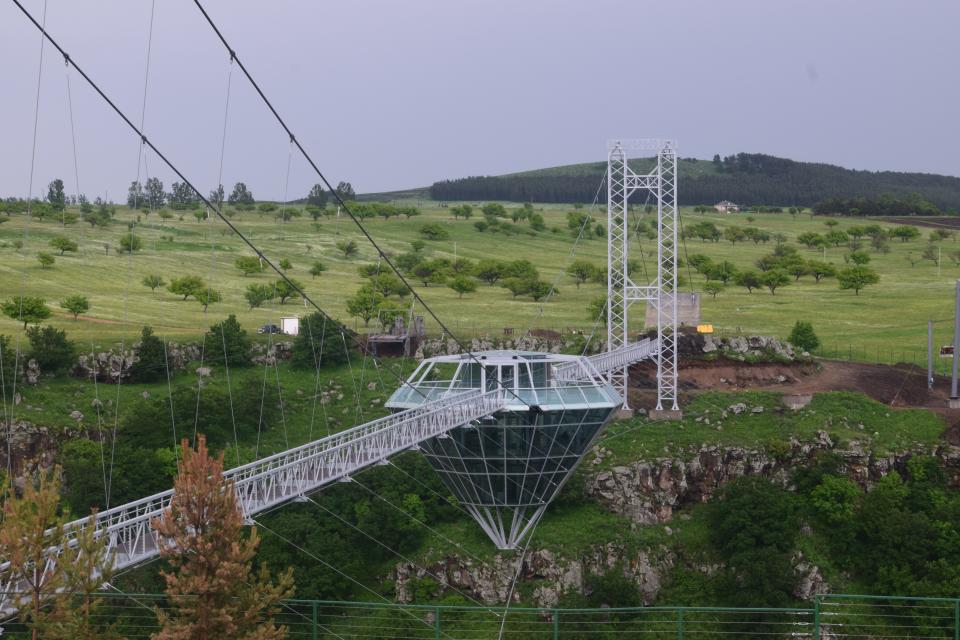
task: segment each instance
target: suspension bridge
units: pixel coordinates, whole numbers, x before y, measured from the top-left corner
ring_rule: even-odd
[[[404,451],[420,450],[462,505],[500,549],[516,549],[531,531],[609,420],[620,410],[628,410],[628,369],[643,360],[657,364],[657,409],[667,417],[677,417],[676,222],[676,147],[670,140],[612,142],[608,148],[608,281],[606,350],[592,357],[515,351],[471,352],[460,345],[461,354],[426,358],[385,404],[393,414],[225,471],[225,480],[234,487],[242,513],[249,522],[259,513],[304,497]],[[72,545],[85,527],[94,527],[114,559],[117,571],[143,564],[159,554],[159,542],[151,523],[172,503],[172,489],[68,523],[64,545],[50,550],[48,561],[54,564],[65,546]],[[219,203],[206,198],[184,174],[108,96],[18,0],[13,0],[32,24],[139,138],[143,149],[149,149],[196,194],[197,198],[265,263],[326,318],[336,322],[221,212]],[[657,269],[651,282],[639,285],[628,276],[629,239],[628,200],[632,193],[645,189],[657,203]],[[198,7],[236,63],[296,147],[374,248],[442,329],[449,331],[338,195],[239,59],[198,1]],[[657,306],[656,336],[638,341],[630,337],[629,308],[638,299]],[[629,150],[653,150],[657,160],[650,174],[636,175],[626,163]],[[18,592],[18,584],[0,584],[5,592]]]

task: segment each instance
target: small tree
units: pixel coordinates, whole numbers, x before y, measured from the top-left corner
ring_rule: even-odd
[[[808,352],[813,352],[820,344],[818,339],[810,322],[802,321],[797,321],[794,326],[788,338],[789,342],[796,347]]]
[[[571,263],[567,269],[567,274],[571,276],[574,280],[577,288],[592,277],[596,271],[596,267],[590,262],[582,260],[576,260]]]
[[[464,293],[471,293],[475,292],[477,288],[477,284],[475,280],[467,276],[460,275],[450,280],[449,287],[458,293],[458,298],[462,298]]]
[[[196,294],[197,301],[201,304],[204,313],[206,312],[210,304],[217,303],[222,301],[222,296],[220,292],[208,287],[206,287]]]
[[[289,299],[297,299],[300,295],[299,291],[303,291],[303,285],[297,281],[292,279],[283,279],[276,281],[274,289],[277,297],[279,297],[281,306]]]
[[[385,301],[385,297],[368,284],[362,286],[356,291],[354,295],[347,299],[346,304],[347,311],[351,317],[356,317],[363,320],[365,326],[369,326],[370,320],[376,316],[380,305]]]
[[[870,285],[879,282],[879,275],[872,269],[866,266],[858,265],[859,266],[849,267],[842,270],[838,273],[838,279],[841,289],[854,289],[855,295],[859,295],[859,291]]]
[[[421,227],[419,231],[422,236],[429,240],[435,241],[444,240],[449,238],[449,234],[444,227],[437,223],[427,223]]]
[[[56,261],[54,256],[48,253],[44,252],[37,252],[37,259],[40,264],[42,269],[46,269],[48,267],[53,265]]]
[[[729,226],[723,230],[723,237],[734,245],[735,245],[737,241],[747,239],[743,229],[737,226]]]
[[[527,288],[526,293],[535,301],[539,301],[546,298],[551,295],[559,295],[559,292],[556,288],[552,287],[550,283],[539,280],[531,282]]]
[[[53,248],[59,251],[61,256],[66,252],[76,252],[78,249],[78,244],[74,241],[68,238],[62,236],[58,236],[53,238],[49,241],[49,245]]]
[[[182,295],[182,299],[185,300],[192,296],[198,296],[206,287],[205,281],[198,276],[189,275],[178,278],[173,278],[167,288],[170,292],[178,295]]]
[[[288,258],[284,258],[279,261],[279,267],[285,272],[290,270],[294,267],[292,263]]]
[[[926,246],[925,246],[921,254],[921,258],[925,260],[929,260],[935,264],[939,266],[940,256],[940,252],[939,247],[931,244]]]
[[[720,263],[710,265],[705,272],[706,277],[710,280],[718,280],[725,285],[731,280],[735,278],[738,272],[735,265],[727,260]]]
[[[735,281],[737,285],[748,289],[748,294],[752,292],[753,289],[761,287],[763,284],[761,280],[761,275],[756,271],[752,269],[748,269],[737,274]]]
[[[475,270],[475,274],[480,280],[485,282],[489,285],[492,285],[503,276],[504,266],[502,262],[491,259],[483,259],[478,262]]]
[[[310,268],[309,272],[312,278],[316,277],[323,274],[327,269],[326,265],[322,262],[318,261],[314,261]]]
[[[160,275],[151,274],[146,276],[142,280],[142,284],[147,287],[154,291],[159,287],[163,287],[166,283]]]
[[[863,251],[855,251],[848,254],[849,261],[857,265],[865,265],[869,263],[871,259],[870,255]]]
[[[81,313],[86,313],[90,308],[90,304],[88,298],[80,294],[76,294],[69,296],[60,302],[60,307],[74,315],[73,316],[76,321]]]
[[[127,233],[120,237],[120,248],[123,252],[130,253],[141,250],[143,245],[142,239],[138,236],[132,233]]]
[[[268,301],[275,297],[273,286],[262,284],[252,284],[247,286],[244,296],[251,309],[260,307],[263,303]]]
[[[255,256],[242,256],[235,259],[235,267],[242,272],[244,276],[260,272],[262,271],[260,259]]]
[[[788,285],[790,282],[788,274],[780,269],[772,269],[762,274],[761,278],[761,283],[774,295],[777,288]]]
[[[30,296],[18,296],[2,304],[2,312],[9,318],[23,322],[24,330],[29,323],[36,324],[50,317],[51,311],[42,298]]]
[[[224,363],[229,366],[246,366],[252,363],[250,354],[251,342],[249,337],[237,320],[235,314],[230,314],[228,318],[210,327],[210,331],[213,351],[222,351]]]
[[[277,626],[273,619],[281,600],[293,594],[292,570],[288,569],[274,584],[265,566],[256,574],[251,566],[260,541],[255,528],[245,537],[243,530],[243,519],[233,483],[223,479],[223,452],[215,459],[208,454],[205,438],[200,435],[196,452],[183,441],[181,461],[170,506],[151,523],[159,536],[160,555],[170,565],[170,571],[161,571],[170,605],[169,610],[158,610],[157,614],[162,630],[154,637],[158,640],[245,638],[260,640],[279,640],[285,636],[285,627]]]
[[[606,323],[608,316],[608,309],[607,298],[605,295],[594,299],[589,303],[587,308],[588,314],[588,320],[595,322]]]
[[[836,268],[830,263],[819,261],[807,261],[807,272],[814,277],[816,282],[819,283],[824,277],[834,277],[836,274]]]
[[[715,281],[709,281],[704,284],[704,292],[705,292],[711,295],[714,300],[718,293],[722,292],[725,288],[723,284]]]
[[[344,258],[349,259],[355,256],[359,252],[359,248],[356,242],[352,240],[347,241],[340,241],[336,243],[336,248],[343,254]]]

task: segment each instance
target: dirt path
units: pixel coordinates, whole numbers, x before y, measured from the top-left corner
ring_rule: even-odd
[[[719,361],[683,360],[681,364],[680,379],[682,391],[688,393],[710,390],[754,390],[777,391],[789,394],[807,394],[828,391],[854,391],[863,393],[878,401],[893,407],[922,407],[941,413],[952,423],[960,419],[960,410],[948,410],[947,405],[950,386],[950,377],[936,376],[933,391],[927,391],[926,370],[909,364],[885,365],[819,359],[815,364],[746,364],[727,360]],[[631,381],[638,399],[646,398],[655,387],[654,372],[651,367],[632,369]]]

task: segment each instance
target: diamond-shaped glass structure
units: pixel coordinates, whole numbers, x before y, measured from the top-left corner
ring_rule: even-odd
[[[534,352],[508,351],[489,351],[471,355],[441,356],[425,359],[405,384],[392,395],[386,406],[395,410],[411,409],[425,402],[473,389],[502,390],[505,400],[502,410],[469,425],[457,427],[441,436],[425,441],[419,446],[434,470],[500,549],[514,549],[537,522],[623,399],[584,357]]]

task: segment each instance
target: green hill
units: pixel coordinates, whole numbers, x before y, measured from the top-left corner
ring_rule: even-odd
[[[761,154],[740,153],[722,159],[717,156],[712,161],[684,158],[679,161],[680,186],[678,196],[682,205],[712,204],[724,198],[742,204],[793,205],[810,206],[829,198],[870,198],[885,194],[901,197],[916,193],[949,213],[956,213],[960,206],[960,178],[934,174],[882,171],[878,172],[853,170],[829,164],[802,162]],[[461,200],[499,200],[574,203],[593,201],[606,167],[605,161],[548,168],[496,176],[477,176],[436,182],[429,189],[434,200],[452,201]],[[635,171],[648,172],[654,160],[648,158],[630,161]],[[600,189],[600,201],[605,199],[605,191]]]

